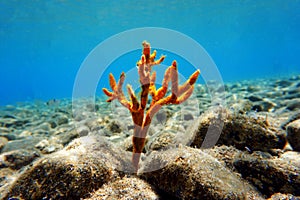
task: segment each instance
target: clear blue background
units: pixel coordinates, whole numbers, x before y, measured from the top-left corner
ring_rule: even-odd
[[[71,97],[74,80],[77,72],[84,59],[95,46],[109,37],[122,31],[134,28],[151,26],[169,28],[183,33],[193,38],[203,46],[213,59],[217,65],[225,82],[263,77],[273,77],[300,73],[300,2],[296,0],[265,0],[249,1],[225,0],[166,1],[162,0],[158,1],[88,1],[63,0],[57,1],[19,0],[1,0],[0,5],[0,105],[10,104],[20,101],[29,101],[37,99],[47,100],[55,98]]]

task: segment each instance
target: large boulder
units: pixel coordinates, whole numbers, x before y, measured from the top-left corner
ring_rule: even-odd
[[[5,199],[12,197],[17,197],[25,199],[78,199],[88,197],[92,191],[96,190],[102,186],[105,183],[119,176],[118,168],[120,170],[127,163],[130,163],[130,160],[126,160],[127,156],[122,154],[123,151],[121,151],[103,140],[99,137],[84,137],[73,141],[72,143],[62,150],[44,157],[39,160],[30,168],[22,173],[11,186],[3,197]],[[130,164],[128,166],[130,169]]]
[[[234,165],[238,172],[242,174],[242,177],[246,179],[256,186],[262,193],[269,196],[275,193],[287,193],[292,194],[296,196],[300,196],[300,163],[300,157],[299,153],[294,152],[286,153],[282,154],[279,158],[263,152],[254,152],[251,154],[245,153],[243,152],[235,157]]]
[[[141,177],[160,189],[175,197],[182,199],[259,199],[263,199],[253,186],[242,180],[239,176],[228,169],[215,158],[206,153],[201,150],[187,147],[180,147],[178,150],[172,149],[162,152],[152,152],[143,164],[140,173],[139,171]],[[153,172],[152,169],[158,169]],[[148,173],[143,173],[144,171]]]
[[[215,144],[220,145],[234,146],[238,149],[243,150],[247,149],[252,151],[257,150],[268,151],[271,149],[281,149],[285,146],[286,141],[283,130],[274,126],[270,124],[267,116],[263,117],[257,116],[249,116],[237,113],[231,112],[226,109],[213,109],[208,111],[202,115],[200,117],[188,131],[194,133],[194,139],[191,146],[207,148],[213,147]]]

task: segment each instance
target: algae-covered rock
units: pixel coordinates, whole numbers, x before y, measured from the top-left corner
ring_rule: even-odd
[[[127,126],[120,121],[114,120],[112,120],[107,126],[106,128],[110,131],[108,132],[111,132],[111,134],[115,134],[120,133],[123,131],[126,131],[127,130]]]
[[[158,195],[148,183],[138,178],[132,177],[124,177],[124,178],[111,182],[110,182],[106,184],[94,193],[92,197],[85,199],[88,200],[97,200],[108,199],[112,200],[119,199],[117,200],[139,199],[156,200],[160,199]]]
[[[234,161],[236,156],[241,153],[241,151],[232,146],[228,146],[223,145],[219,146],[215,146],[212,148],[206,149],[202,149],[204,152],[216,158],[228,168],[233,171],[237,171],[236,170],[233,164]]]
[[[79,133],[76,128],[69,130],[65,132],[61,132],[60,134],[56,136],[58,140],[59,143],[63,145],[67,145],[69,143],[74,139],[79,137],[80,136]]]
[[[172,133],[168,131],[163,131],[150,137],[150,138],[148,142],[146,145],[146,149],[149,150],[159,150],[169,148],[170,145],[175,144],[175,140],[176,134]]]
[[[29,164],[35,160],[36,158],[40,156],[38,152],[30,151],[22,149],[18,150],[16,150],[4,153],[0,155],[0,168],[4,168],[8,167],[12,169],[19,169]]]
[[[227,169],[224,165],[214,158],[201,150],[187,147],[182,147],[177,150],[174,149],[163,152],[154,152],[150,154],[148,159],[143,163],[140,173],[144,171],[151,171],[152,167],[158,169],[158,170],[142,174],[140,176],[160,189],[180,199],[258,199],[263,199],[261,195],[253,187],[243,180],[236,174]],[[162,168],[159,166],[166,166]]]
[[[11,187],[6,197],[18,196],[27,199],[40,199],[45,198],[49,199],[74,198],[78,198],[82,197],[90,192],[94,189],[99,187],[109,179],[111,172],[109,168],[102,161],[92,160],[88,160],[85,158],[80,157],[75,159],[70,159],[70,157],[62,154],[64,152],[59,152],[59,154],[46,158],[42,159],[38,162],[29,170],[22,174],[16,182]]]
[[[234,164],[235,168],[241,173],[243,177],[251,182],[264,194],[269,196],[277,192],[286,193],[292,194],[298,196],[300,195],[300,167],[296,163],[298,162],[290,162],[291,155],[287,156],[283,156],[279,158],[274,157],[268,154],[261,152],[255,152],[251,154],[242,153],[238,156],[236,156]],[[295,156],[299,158],[299,155]]]
[[[223,144],[228,146],[230,145],[234,146],[238,149],[243,150],[247,149],[254,150],[268,150],[277,148],[281,149],[284,147],[285,141],[284,133],[281,129],[276,127],[269,124],[269,120],[265,117],[263,118],[258,116],[254,117],[231,112],[225,109],[212,109],[203,114],[188,131],[191,131],[194,135],[194,140],[191,145],[192,146],[201,147],[203,141],[205,142],[202,147],[206,148],[213,147],[216,142],[219,146]]]
[[[121,162],[128,163],[129,161],[125,161],[126,157],[117,149],[116,149],[100,138],[92,137],[86,137],[84,138],[76,139],[64,149],[60,151],[47,156],[39,160],[30,168],[21,174],[19,178],[13,183],[4,198],[13,197],[18,197],[26,199],[77,199],[87,197],[89,196],[91,192],[99,188],[104,184],[118,175],[116,168],[125,165],[120,164]]]

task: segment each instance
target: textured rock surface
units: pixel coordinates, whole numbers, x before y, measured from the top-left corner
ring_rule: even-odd
[[[110,180],[119,175],[115,170],[116,164],[120,163],[123,159],[116,149],[111,149],[110,145],[102,141],[101,138],[85,138],[85,142],[86,146],[82,144],[84,139],[76,140],[73,142],[63,150],[45,157],[39,160],[29,169],[22,173],[18,179],[12,184],[7,193],[3,198],[5,199],[9,197],[19,197],[27,199],[40,199],[44,198],[49,199],[77,199],[89,196],[90,192],[97,189]],[[118,156],[117,158],[114,153]]]
[[[200,150],[187,147],[182,147],[178,151],[172,150],[164,152],[153,152],[150,156],[149,162],[143,163],[142,171],[152,171],[148,168],[159,168],[158,165],[165,165],[165,161],[169,163],[168,165],[155,171],[141,174],[141,177],[157,187],[175,197],[182,199],[251,199],[249,198],[258,199],[263,199],[261,195],[253,187],[243,180],[236,174],[227,169],[227,168],[216,159]]]
[[[223,145],[221,146],[215,146],[212,148],[207,149],[203,149],[204,152],[210,155],[215,158],[216,158],[222,163],[229,169],[233,171],[236,171],[235,166],[234,168],[233,162],[235,161],[235,157],[241,153],[242,151],[239,150],[232,146],[227,146]]]
[[[105,185],[94,193],[92,197],[85,199],[87,200],[91,200],[112,199],[110,200],[116,199],[120,200],[139,199],[143,199],[156,200],[160,199],[160,197],[147,182],[138,178],[130,177],[124,177],[124,178],[105,184]]]
[[[299,151],[300,151],[300,119],[298,120],[297,120],[291,123],[287,126],[287,139],[291,145],[294,150]]]
[[[217,144],[222,145],[231,145],[241,150],[245,150],[245,148],[249,148],[251,150],[267,150],[275,148],[283,148],[285,144],[284,132],[280,129],[270,125],[266,118],[256,117],[258,118],[253,118],[253,117],[231,112],[225,109],[217,109],[213,110],[210,110],[202,115],[195,124],[189,131],[192,131],[195,136],[194,140],[191,145],[192,146],[201,147],[204,139],[208,140],[202,147],[206,148],[211,147],[216,143],[212,142],[208,142],[210,140],[214,141],[218,137]],[[208,132],[209,136],[205,137]]]
[[[19,169],[29,164],[34,161],[34,160],[40,156],[38,152],[34,152],[22,149],[18,150],[16,150],[4,153],[0,155],[0,168],[6,168],[8,167],[12,169]]]
[[[2,152],[8,152],[14,150],[25,149],[34,151],[38,150],[35,147],[36,144],[42,140],[42,137],[35,137],[37,138],[32,138],[17,140],[10,141],[6,144],[2,150]]]
[[[299,197],[300,193],[300,170],[299,165],[296,165],[289,161],[286,157],[280,158],[272,157],[270,154],[261,152],[255,152],[251,154],[243,153],[235,157],[234,165],[237,170],[242,174],[242,176],[251,182],[264,194],[271,195],[278,192],[285,193],[289,193]]]

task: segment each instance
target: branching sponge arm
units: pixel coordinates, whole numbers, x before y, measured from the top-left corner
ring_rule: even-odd
[[[127,89],[130,101],[127,100],[123,92],[122,88],[125,78],[125,74],[123,71],[117,84],[116,80],[112,74],[109,75],[109,81],[112,92],[105,88],[103,88],[103,93],[109,97],[107,103],[117,99],[124,107],[128,108],[131,114],[134,125],[134,130],[132,142],[133,142],[133,150],[132,163],[136,171],[138,170],[138,166],[141,154],[145,144],[145,139],[152,119],[162,106],[169,104],[180,104],[187,100],[192,95],[195,83],[200,73],[200,69],[192,74],[189,78],[183,85],[179,86],[178,81],[177,61],[173,61],[172,65],[165,71],[164,78],[162,82],[162,85],[157,91],[155,85],[156,73],[151,71],[153,66],[162,63],[166,56],[161,56],[159,60],[155,60],[156,54],[155,50],[151,55],[151,48],[148,42],[144,41],[142,44],[143,48],[141,59],[137,63],[139,78],[141,86],[141,90],[140,101],[136,96],[131,86],[127,84]],[[169,82],[171,82],[171,93],[169,96],[165,96],[167,93]],[[148,97],[149,93],[152,97],[152,101],[147,110]]]

